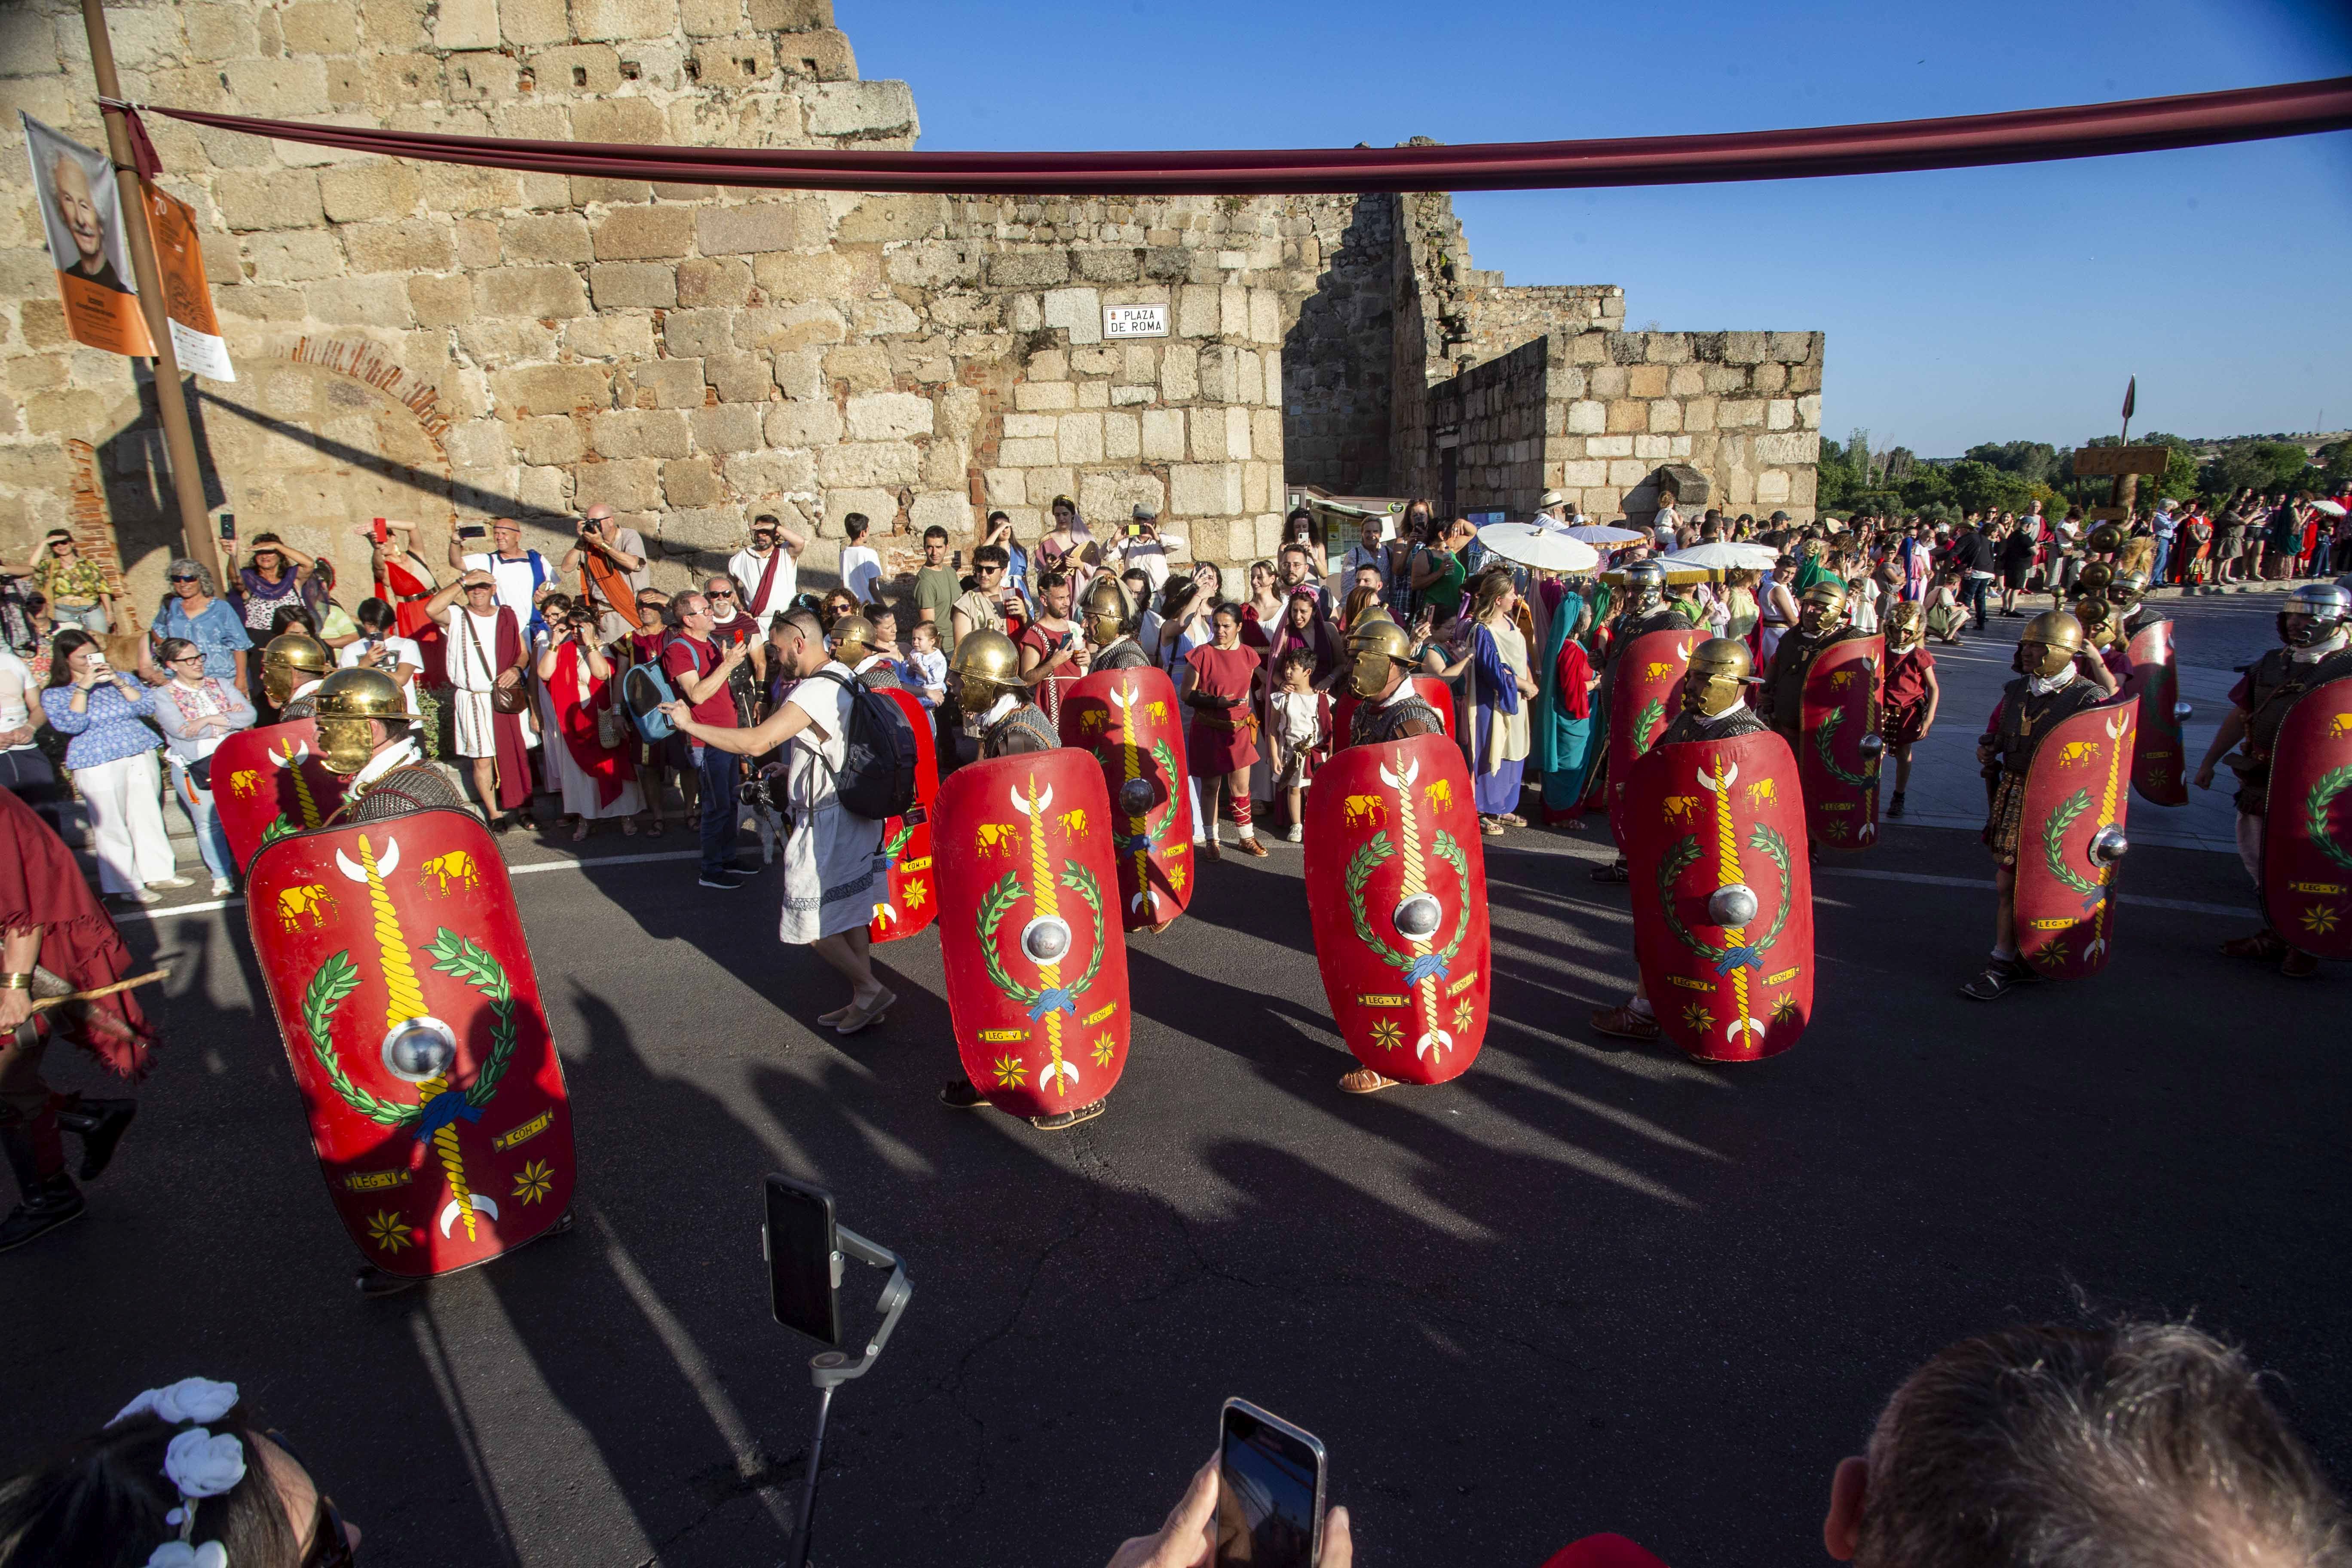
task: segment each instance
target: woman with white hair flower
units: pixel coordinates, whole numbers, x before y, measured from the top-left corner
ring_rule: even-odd
[[[361,1539],[278,1432],[268,1429],[248,1407],[240,1413],[237,1384],[194,1377],[140,1394],[100,1431],[73,1444],[47,1462],[0,1486],[0,1568],[63,1564],[139,1564],[151,1568],[351,1568]]]

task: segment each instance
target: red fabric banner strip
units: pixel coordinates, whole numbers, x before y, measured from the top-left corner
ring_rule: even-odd
[[[966,194],[1255,194],[1449,191],[1655,185],[1870,174],[2101,156],[2352,129],[2352,77],[2231,91],[1944,119],[1738,133],[1588,141],[1354,149],[1101,153],[928,153],[623,145],[485,138],[290,122],[143,105],[149,110],[193,123],[348,151],[531,172],[719,186]]]

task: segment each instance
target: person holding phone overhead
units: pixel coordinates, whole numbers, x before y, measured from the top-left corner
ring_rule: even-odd
[[[730,558],[728,574],[742,586],[744,598],[740,607],[763,629],[772,615],[790,606],[797,594],[797,561],[806,545],[806,537],[785,528],[775,513],[760,513],[753,519],[748,545]]]

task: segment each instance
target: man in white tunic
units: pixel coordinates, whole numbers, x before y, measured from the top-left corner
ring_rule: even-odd
[[[829,657],[821,621],[813,610],[791,610],[771,637],[773,651],[797,680],[775,712],[755,728],[715,728],[697,723],[685,702],[666,704],[663,710],[680,731],[704,745],[743,755],[758,755],[787,742],[785,808],[792,824],[784,856],[785,890],[779,939],[788,944],[807,945],[852,984],[849,1004],[817,1017],[816,1022],[852,1035],[878,1023],[898,998],[873,975],[867,927],[886,867],[881,852],[881,822],[851,815],[837,799],[834,779],[847,759],[846,732],[856,677],[848,667]]]

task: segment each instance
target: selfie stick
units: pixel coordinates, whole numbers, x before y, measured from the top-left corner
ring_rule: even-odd
[[[866,1343],[863,1356],[853,1363],[840,1351],[828,1351],[813,1357],[810,1364],[813,1382],[820,1396],[790,1568],[805,1568],[820,1469],[825,1427],[833,1392],[839,1384],[864,1375],[877,1361],[913,1292],[903,1262],[893,1253],[845,1228],[835,1228],[839,1249],[831,1256],[833,1287],[838,1291],[845,1255],[865,1263],[892,1269],[877,1303],[883,1319]]]

